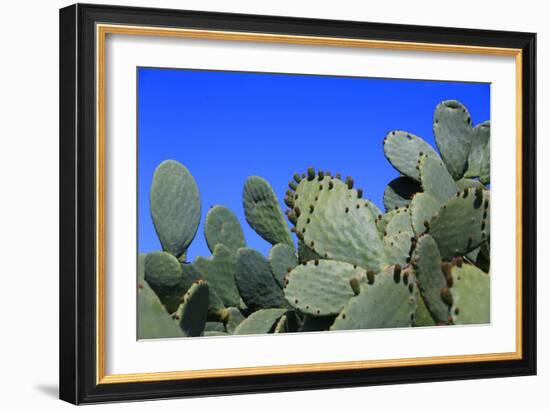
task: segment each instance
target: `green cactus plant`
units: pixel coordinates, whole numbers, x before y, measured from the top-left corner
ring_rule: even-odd
[[[417,327],[440,325],[487,324],[490,320],[490,121],[482,122],[474,127],[468,110],[459,101],[442,101],[435,109],[433,127],[437,148],[409,132],[398,130],[388,132],[383,141],[383,153],[399,174],[389,182],[383,194],[384,212],[363,196],[363,191],[355,186],[353,178],[311,168],[302,174],[294,174],[285,197],[287,219],[293,227],[289,229],[275,192],[266,179],[252,175],[246,180],[243,191],[243,213],[250,227],[272,246],[267,256],[247,246],[238,217],[223,205],[212,206],[205,217],[204,233],[211,256],[186,260],[186,252],[196,233],[201,213],[198,188],[192,175],[184,166],[174,161],[162,162],[155,172],[151,189],[151,215],[163,250],[138,255],[138,337],[143,338],[217,336],[380,328]]]
[[[195,236],[200,220],[200,199],[197,185],[191,173],[181,164],[172,160],[168,160],[161,163],[155,171],[151,188],[150,201],[151,214],[157,234],[164,250],[181,259],[185,260],[185,251]]]

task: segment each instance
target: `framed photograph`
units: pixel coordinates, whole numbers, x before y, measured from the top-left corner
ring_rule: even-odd
[[[60,399],[77,404],[86,403],[526,375],[536,374],[536,282],[535,33],[526,33],[109,6],[75,5],[60,10],[60,184],[61,188],[60,315]]]

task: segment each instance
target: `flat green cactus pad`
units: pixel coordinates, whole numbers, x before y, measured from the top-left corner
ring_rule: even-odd
[[[161,163],[155,170],[150,195],[150,204],[152,219],[163,249],[177,257],[181,258],[195,236],[201,218],[201,206],[198,188],[194,178],[184,165],[172,160],[168,160]]]
[[[378,217],[375,221],[376,226],[379,233],[379,236],[382,237],[387,234],[386,231],[386,226],[397,213],[398,208],[393,210],[389,211]]]
[[[159,299],[147,283],[141,283],[138,287],[138,310],[137,325],[138,339],[152,339],[161,338],[184,337],[185,335],[180,329],[177,324],[168,313],[161,303]]]
[[[242,314],[238,308],[232,307],[228,307],[226,311],[226,320],[225,325],[226,331],[233,334],[236,328],[245,318]]]
[[[386,157],[395,169],[404,175],[419,181],[420,177],[416,161],[420,154],[429,154],[436,155],[436,153],[430,145],[421,138],[410,133],[402,131],[392,131],[385,136],[384,143],[384,153]]]
[[[235,283],[236,257],[236,253],[232,250],[228,248],[223,244],[217,244],[214,249],[213,256],[206,258],[200,256],[196,258],[193,264],[196,268],[208,282],[226,306],[239,306],[240,300],[239,292]]]
[[[408,231],[403,232],[399,233],[392,236],[388,236],[384,237],[384,241],[386,250],[386,259],[388,265],[393,264],[399,264],[401,265],[406,264],[410,252],[411,246],[411,239],[415,235]]]
[[[344,261],[378,271],[384,260],[384,247],[375,223],[372,211],[369,207],[369,202],[359,197],[358,191],[352,188],[350,180],[346,183],[329,176],[324,176],[320,181],[318,177],[301,180],[296,190],[294,201],[295,205],[292,211],[298,214],[296,226],[298,236],[309,247],[322,257]]]
[[[421,191],[420,183],[415,180],[405,177],[398,177],[389,183],[384,192],[383,200],[386,211],[406,206],[411,202],[413,195]]]
[[[440,203],[428,193],[422,192],[415,195],[410,205],[410,210],[412,226],[415,234],[419,235],[425,232],[430,221],[437,213],[440,208]]]
[[[283,308],[271,308],[267,309],[264,309],[254,312],[238,325],[234,332],[234,335],[261,334],[266,334],[271,332],[276,323],[287,310]]]
[[[486,121],[480,124],[479,124],[473,129],[472,140],[468,161],[468,168],[465,174],[466,177],[480,177],[482,165],[485,162],[489,162],[490,159],[488,155],[489,151],[486,148],[490,140],[490,121]]]
[[[264,308],[270,308],[281,307],[285,305],[284,295],[282,290],[277,283],[271,272],[268,262],[260,252],[249,248],[240,248],[237,253],[237,263],[235,279],[241,296],[247,306],[253,310]]]
[[[246,181],[243,192],[243,198],[245,214],[246,219],[252,229],[256,231],[260,236],[273,245],[279,243],[293,244],[289,229],[275,194],[272,188],[266,180],[257,176],[251,176]]]
[[[431,235],[425,234],[419,238],[412,256],[413,261],[415,265],[415,271],[421,295],[427,308],[430,312],[434,320],[438,323],[447,323],[449,316],[449,306],[444,300],[442,295],[448,287],[446,278],[442,270],[442,261],[437,244]]]
[[[473,132],[472,125],[472,121],[469,113],[465,107],[459,102],[454,100],[450,100],[439,103],[435,110],[433,127],[436,143],[448,170],[455,180],[460,179],[464,174],[467,168]]]
[[[168,312],[171,313],[175,312],[179,306],[181,297],[193,282],[187,280],[187,274],[184,274],[181,263],[170,253],[157,251],[147,254],[144,261],[144,278],[157,295]]]
[[[284,279],[287,273],[298,264],[298,259],[294,251],[294,247],[283,243],[279,243],[271,248],[269,254],[269,263],[273,276],[282,289],[284,286]]]
[[[179,305],[183,296],[196,281],[205,281],[205,278],[197,269],[194,264],[188,263],[183,263],[181,265],[184,278],[174,292],[169,293],[168,297],[170,308],[170,312],[175,312],[179,307]],[[220,315],[225,308],[223,302],[212,286],[209,286],[209,308],[208,315],[210,320],[216,320],[220,319]]]
[[[230,250],[235,251],[242,247],[246,246],[243,231],[237,218],[231,210],[223,206],[218,205],[211,208],[206,215],[204,231],[205,229],[205,237],[210,251],[213,252],[217,244],[223,244]]]
[[[441,159],[437,156],[433,155],[430,156],[422,155],[419,160],[421,183],[423,191],[429,194],[442,205],[458,191],[455,183]]]
[[[416,288],[413,275],[409,275],[405,280],[402,271],[396,272],[393,266],[375,276],[373,284],[362,283],[360,293],[352,298],[337,317],[330,329],[337,330],[383,328],[394,328],[411,326],[414,321],[414,316],[417,306],[417,299]]]
[[[354,294],[349,284],[350,278],[360,273],[359,269],[348,263],[331,260],[318,260],[299,265],[287,275],[287,284],[285,290],[285,296],[289,304],[296,309],[304,313],[318,316],[337,315]]]
[[[453,302],[451,309],[452,322],[455,324],[481,324],[490,323],[490,275],[473,266],[464,263],[461,267],[453,266],[451,271],[453,284],[450,288]]]
[[[177,286],[183,278],[182,268],[180,262],[171,254],[166,252],[156,251],[147,254],[145,258],[144,273],[145,280],[152,286],[164,288]]]
[[[489,236],[490,227],[489,222],[489,207],[490,195],[489,191],[478,189],[467,189],[459,193],[448,201],[443,208],[441,208],[437,216],[430,221],[430,233],[437,242],[442,258],[449,261],[454,257],[458,255],[464,255],[476,248]]]
[[[485,159],[481,162],[480,169],[480,181],[484,184],[489,184],[490,182],[490,141],[488,141],[488,142],[485,146],[482,154]]]
[[[404,232],[408,232],[412,237],[414,234],[412,227],[409,209],[405,208],[400,208],[395,210],[393,217],[390,219],[386,225],[385,232],[385,236],[392,236]]]
[[[202,280],[193,284],[184,296],[181,304],[176,314],[179,320],[180,327],[186,336],[194,337],[202,335],[206,325],[209,305],[209,291],[208,284]]]

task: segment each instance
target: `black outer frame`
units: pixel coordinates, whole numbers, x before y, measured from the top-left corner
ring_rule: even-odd
[[[536,47],[536,33],[527,33],[296,18],[158,9],[77,4],[60,10],[60,356],[60,398],[74,404],[115,401],[298,390],[527,375],[536,375]],[[523,286],[522,301],[523,323],[523,358],[519,360],[450,364],[273,375],[247,376],[208,379],[108,384],[96,384],[96,228],[96,197],[95,184],[96,164],[95,79],[95,23],[106,23],[300,35],[513,48],[523,49],[523,87],[522,91],[523,127],[523,223],[522,252]]]

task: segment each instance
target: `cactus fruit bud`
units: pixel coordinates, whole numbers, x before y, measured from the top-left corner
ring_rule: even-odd
[[[295,213],[293,212],[288,212],[287,216],[290,222],[294,225],[298,224],[297,223],[297,217]]]
[[[366,273],[367,280],[370,285],[374,284],[375,279],[375,275],[373,271],[373,270],[368,269]]]
[[[300,217],[301,213],[301,210],[297,205],[294,209],[294,211],[297,217]]]
[[[285,196],[284,201],[285,204],[290,208],[292,208],[293,207],[295,203],[293,198],[289,196]]]
[[[307,170],[307,177],[308,181],[312,181],[315,177],[315,169],[313,167],[309,167]]]
[[[352,190],[354,183],[354,181],[352,177],[351,176],[347,176],[345,182],[350,190],[351,188]]]
[[[297,187],[296,183],[292,181],[291,180],[288,184],[289,188],[294,191],[296,191]]]
[[[350,286],[355,295],[359,295],[360,291],[360,285],[358,279],[355,277],[353,277],[349,279]]]
[[[393,277],[396,284],[400,282],[401,278],[401,267],[399,264],[395,264],[393,273],[394,275]]]
[[[361,189],[357,189],[357,198],[360,198],[358,199],[362,198],[363,194],[363,190]]]
[[[321,170],[319,170],[318,173],[318,179],[319,181],[323,180],[325,175],[323,171]]]

